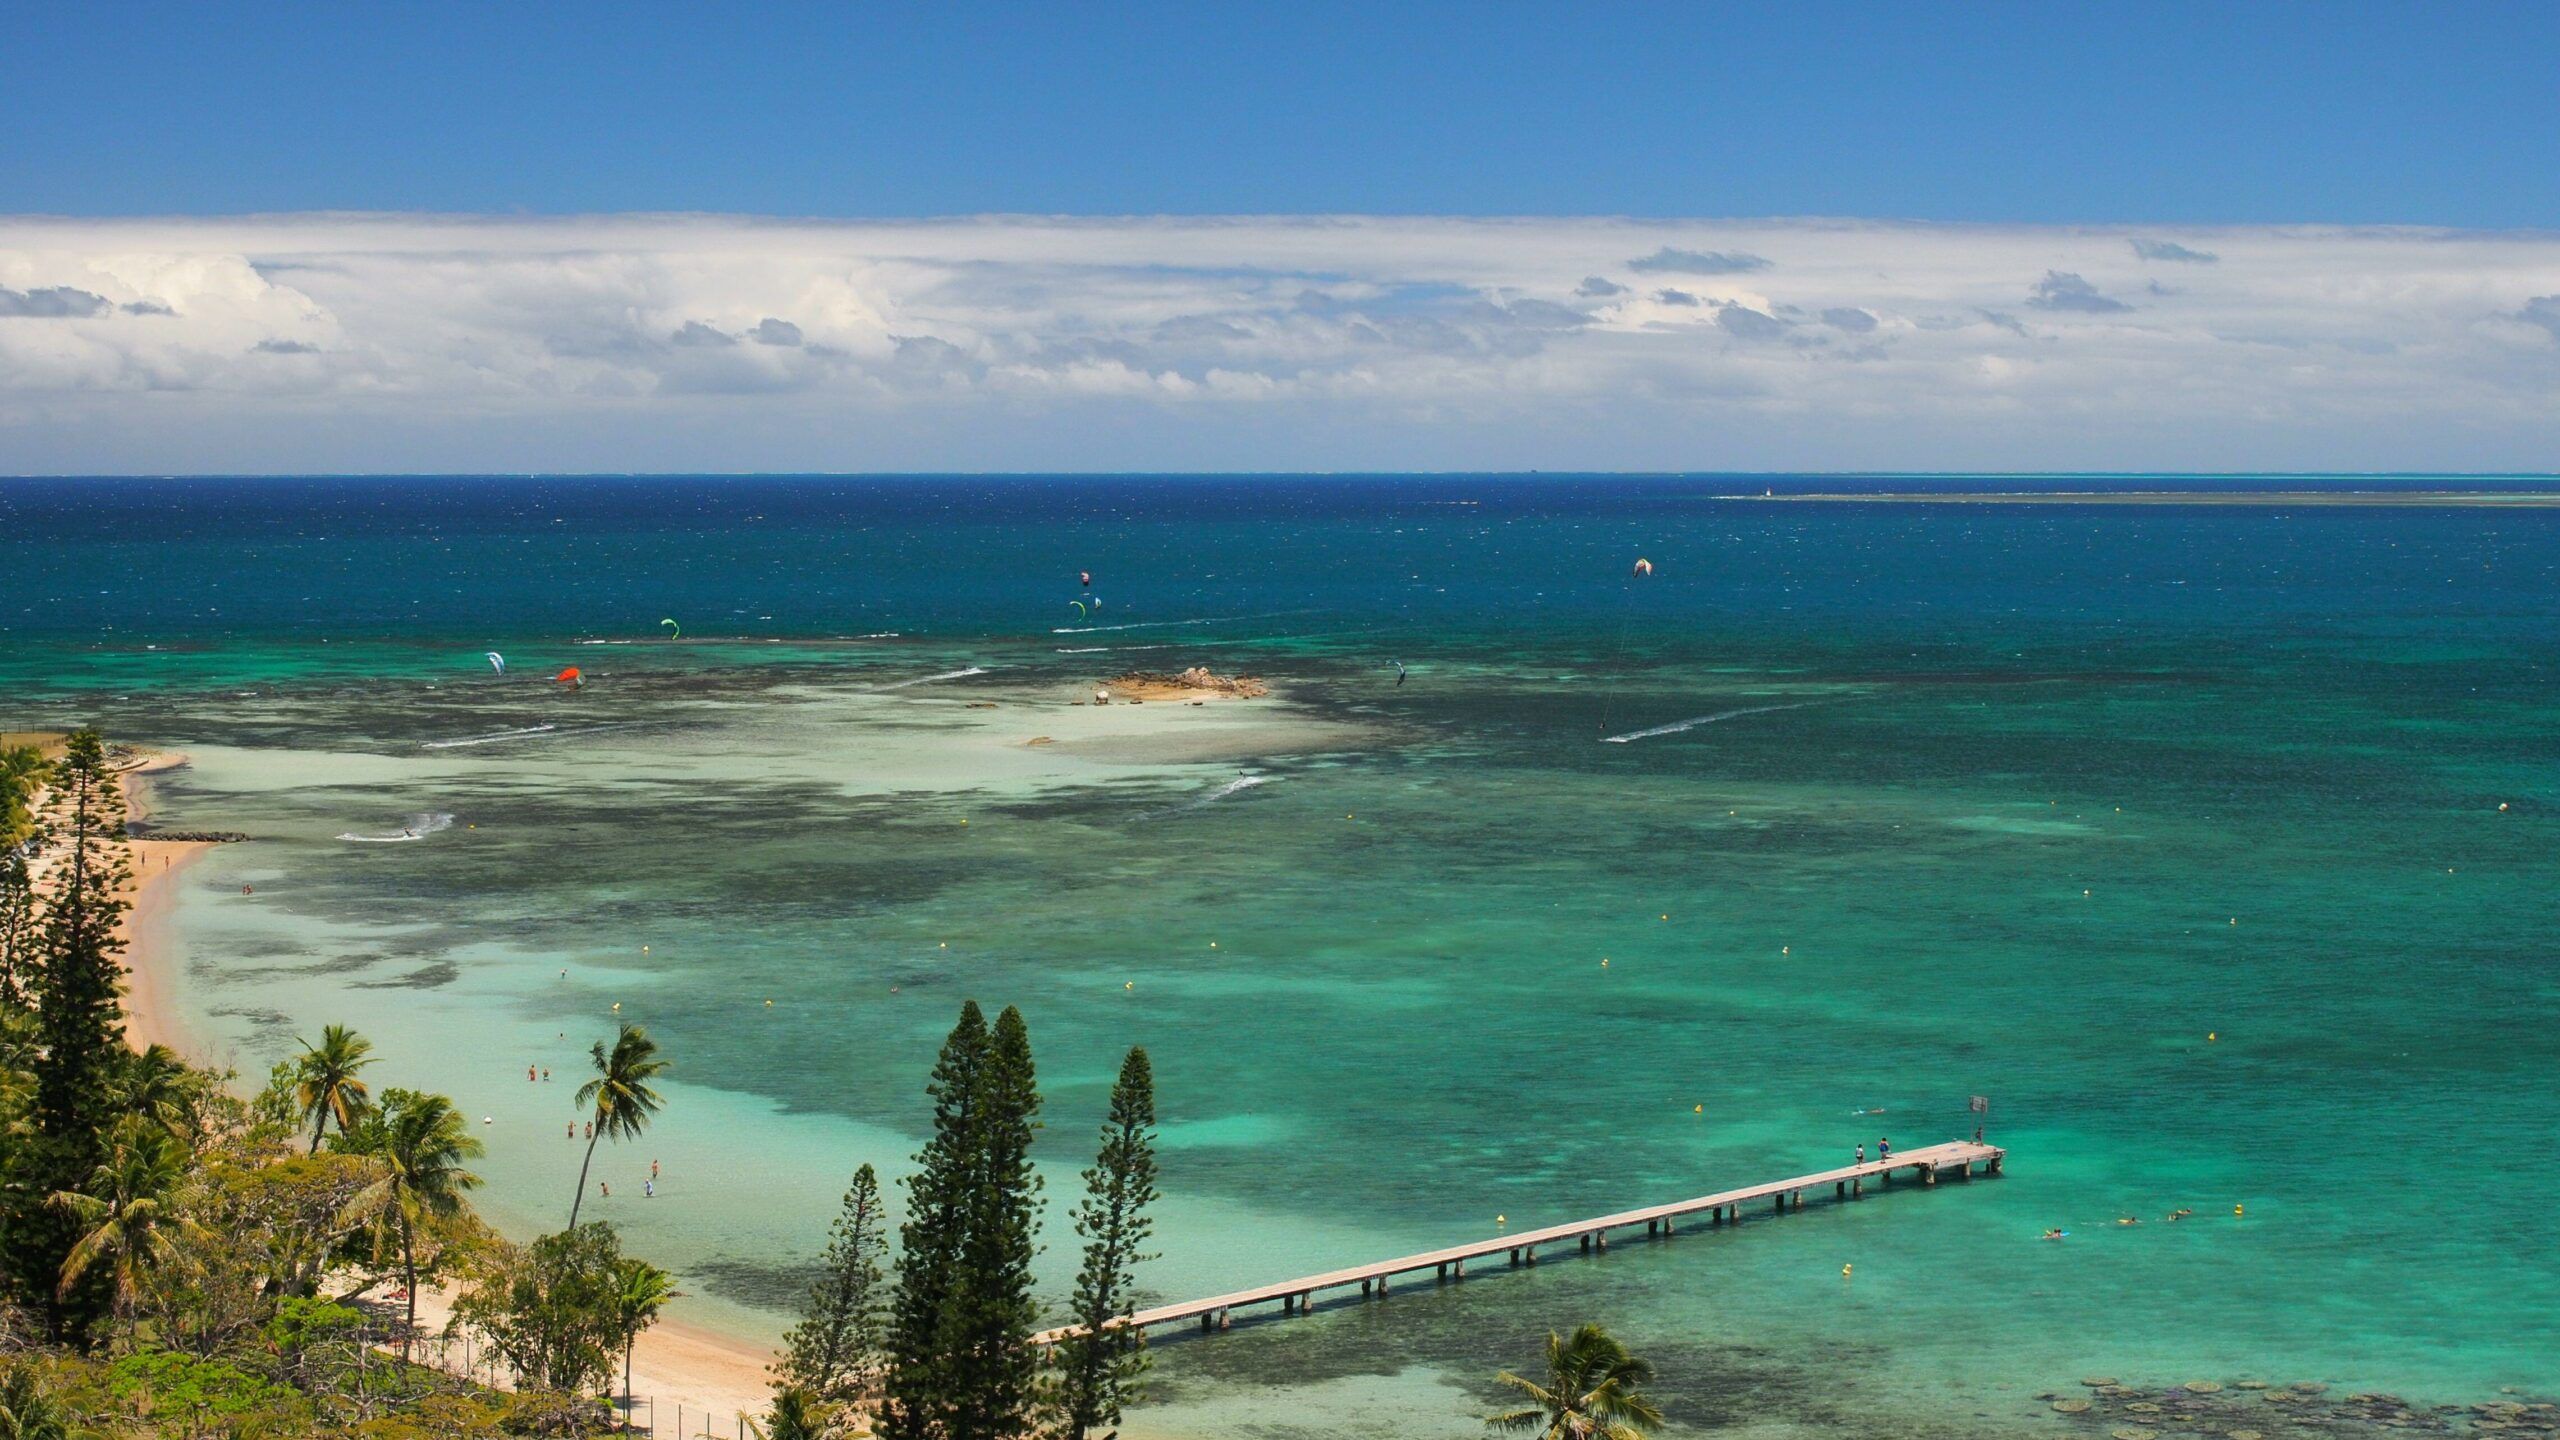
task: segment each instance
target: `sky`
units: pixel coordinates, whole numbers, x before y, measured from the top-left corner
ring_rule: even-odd
[[[745,16],[705,6],[54,5],[13,14],[0,143],[0,472],[259,469],[2552,469],[2560,419],[2560,7],[2545,5],[1473,5],[797,6]]]

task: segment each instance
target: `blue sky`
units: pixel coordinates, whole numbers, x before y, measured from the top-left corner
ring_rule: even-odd
[[[1964,5],[656,5],[16,5],[0,41],[0,473],[249,470],[2550,470],[2560,443],[2560,5]]]
[[[1526,5],[1476,4],[714,6],[626,4],[22,4],[12,7],[0,118],[0,211],[78,215],[215,215],[329,209],[555,214],[682,210],[854,218],[982,213],[1850,216],[2012,223],[2414,223],[2470,228],[2560,227],[2560,6],[2541,4]]]

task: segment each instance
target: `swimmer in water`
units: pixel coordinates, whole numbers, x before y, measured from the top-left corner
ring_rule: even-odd
[[[2066,1231],[2056,1228],[2045,1231],[2041,1238],[2048,1241],[2057,1241],[2065,1237]]]
[[[2125,1216],[2117,1219],[2115,1223],[2121,1226],[2134,1226],[2143,1223],[2136,1217]]]
[[[2190,1217],[2194,1212],[2189,1208],[2180,1208],[2170,1213],[2165,1219],[2173,1222]]]

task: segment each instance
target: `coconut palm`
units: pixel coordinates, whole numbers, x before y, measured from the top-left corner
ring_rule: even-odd
[[[1662,1422],[1662,1412],[1636,1390],[1652,1378],[1652,1368],[1599,1326],[1584,1324],[1568,1337],[1551,1332],[1547,1341],[1547,1382],[1540,1384],[1506,1371],[1498,1377],[1500,1383],[1523,1394],[1529,1405],[1488,1419],[1487,1424],[1498,1429],[1538,1432],[1542,1440],[1638,1440]]]
[[[380,1168],[379,1177],[349,1203],[349,1211],[372,1219],[379,1235],[386,1229],[396,1234],[406,1291],[407,1323],[403,1332],[404,1359],[415,1330],[419,1274],[416,1256],[416,1230],[427,1221],[452,1217],[463,1208],[463,1194],[482,1183],[463,1163],[484,1153],[484,1147],[446,1096],[395,1089],[386,1093],[380,1113],[347,1138],[349,1148],[372,1157]]]
[[[178,1239],[195,1235],[198,1227],[174,1211],[170,1197],[186,1173],[188,1158],[185,1149],[154,1123],[130,1114],[117,1121],[106,1159],[95,1169],[84,1191],[55,1191],[48,1203],[72,1217],[82,1233],[67,1254],[58,1276],[58,1292],[66,1294],[102,1262],[110,1266],[115,1310],[130,1320],[143,1276],[176,1252]]]
[[[348,1027],[334,1024],[326,1026],[319,1046],[307,1045],[297,1065],[295,1095],[302,1118],[315,1125],[309,1153],[316,1154],[330,1118],[336,1118],[343,1133],[370,1107],[369,1090],[356,1073],[370,1063],[371,1043]]]
[[[616,1264],[612,1300],[615,1322],[625,1348],[623,1407],[626,1421],[631,1403],[632,1357],[638,1334],[652,1325],[667,1302],[681,1293],[674,1289],[671,1274],[637,1258],[624,1258]]]
[[[155,1043],[129,1059],[118,1084],[117,1100],[125,1112],[146,1117],[177,1138],[184,1139],[194,1129],[194,1108],[187,1065],[166,1045]]]
[[[568,1226],[574,1231],[596,1143],[606,1139],[638,1138],[663,1101],[648,1082],[666,1070],[670,1062],[657,1057],[657,1046],[643,1027],[623,1021],[610,1051],[601,1040],[592,1047],[591,1058],[597,1076],[583,1085],[575,1095],[575,1104],[593,1109],[592,1127]]]

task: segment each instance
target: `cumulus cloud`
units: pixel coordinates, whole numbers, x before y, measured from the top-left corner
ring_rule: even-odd
[[[1741,305],[1728,305],[1718,310],[1716,318],[1719,327],[1736,337],[1749,340],[1775,339],[1784,335],[1788,328],[1786,323],[1760,311]]]
[[[1648,255],[1627,262],[1630,268],[1642,273],[1668,273],[1710,276],[1736,275],[1767,269],[1772,262],[1757,255],[1743,252],[1685,250],[1666,246]]]
[[[102,296],[69,286],[51,286],[24,290],[0,287],[0,317],[21,318],[82,318],[104,314],[109,308],[109,302]]]
[[[2174,242],[2143,238],[2133,238],[2129,243],[2137,256],[2142,260],[2198,264],[2218,263],[2219,256],[2213,253],[2189,248]]]
[[[2048,270],[2043,278],[2034,286],[2026,303],[2029,307],[2051,311],[2090,313],[2117,313],[2130,311],[2133,307],[2121,301],[2105,295],[2079,274]]]
[[[2546,466],[2560,441],[2554,386],[2560,236],[2268,226],[2190,233],[2174,299],[2146,302],[2138,230],[1906,224],[1341,217],[803,222],[710,216],[549,219],[328,215],[158,221],[0,218],[0,471],[197,469],[1522,468],[1694,466],[1702,453],[1743,468],[2171,468],[2197,464],[2276,469]],[[1643,256],[1652,289],[1592,275],[1592,256]]]

